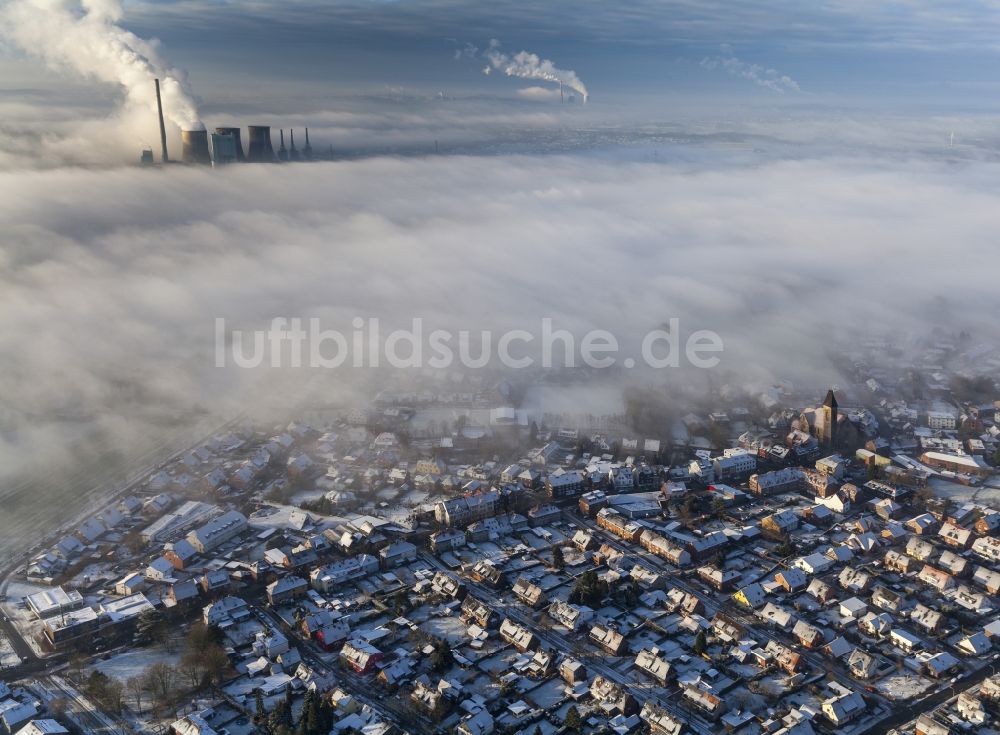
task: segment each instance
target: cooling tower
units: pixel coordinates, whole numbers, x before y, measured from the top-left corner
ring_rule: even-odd
[[[234,141],[235,147],[235,160],[238,162],[244,162],[246,161],[241,140],[241,129],[236,127],[216,127],[215,132],[220,135],[231,135]]]
[[[271,144],[270,130],[270,126],[249,126],[248,130],[249,142],[248,140],[247,161],[252,162],[275,162],[275,154]]]
[[[211,165],[211,160],[208,143],[208,135],[206,130],[190,130],[181,132],[182,148],[182,161],[186,163]]]

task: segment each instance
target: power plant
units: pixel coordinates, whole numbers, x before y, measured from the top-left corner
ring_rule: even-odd
[[[210,137],[206,129],[181,130],[182,153],[180,159],[184,164],[203,165],[219,165],[249,162],[256,163],[286,161],[307,161],[313,159],[313,150],[310,143],[308,127],[305,131],[305,144],[301,151],[295,147],[294,130],[289,130],[289,148],[285,147],[284,130],[280,130],[280,146],[277,154],[272,147],[270,126],[250,125],[248,129],[248,145],[245,155],[241,138],[241,129],[237,127],[217,127]],[[159,79],[155,79],[155,83],[161,147],[161,162],[165,164],[171,162],[168,156],[166,135]],[[146,166],[153,163],[152,149],[143,149],[139,161]]]
[[[236,162],[242,162],[246,161],[241,140],[241,129],[237,127],[216,127],[215,132],[220,135],[231,135],[234,141],[235,155]]]
[[[194,164],[211,165],[212,159],[209,151],[208,140],[208,134],[206,130],[189,130],[181,132],[182,150],[182,161],[185,163]]]
[[[238,137],[230,133],[221,134],[217,132],[211,135],[212,145],[212,153],[213,165],[219,165],[235,163],[238,161],[238,156],[237,145]]]
[[[248,126],[248,139],[247,162],[273,162],[276,160],[274,151],[271,143],[270,126]]]

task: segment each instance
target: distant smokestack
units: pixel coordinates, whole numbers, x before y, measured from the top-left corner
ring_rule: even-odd
[[[275,162],[275,154],[271,142],[270,126],[248,126],[248,141],[247,160],[250,162]]]
[[[288,161],[288,153],[284,142],[283,129],[279,130],[280,136],[280,143],[278,153],[278,157],[279,161]]]
[[[211,157],[209,152],[208,139],[208,135],[206,130],[190,130],[181,132],[182,148],[182,161],[185,163],[211,165]]]
[[[155,81],[156,96],[158,113],[159,126],[161,142],[161,161],[166,164],[168,160],[166,137],[163,113],[160,91],[160,82],[158,78]]]
[[[305,145],[302,152],[302,155],[304,159],[308,160],[312,158],[312,148],[310,144],[309,137],[309,133],[308,128],[305,128]]]
[[[300,159],[299,154],[295,146],[294,139],[294,129],[290,129],[290,142],[289,159],[292,161],[299,161]]]
[[[564,95],[564,91],[562,82],[560,81],[559,85],[560,101],[561,103],[565,102]]]
[[[237,127],[216,127],[215,132],[220,135],[229,135],[233,137],[235,148],[235,160],[238,162],[244,162],[246,161],[241,140],[241,129]]]

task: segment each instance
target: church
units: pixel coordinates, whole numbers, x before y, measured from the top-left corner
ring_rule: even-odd
[[[792,424],[792,428],[808,433],[815,437],[823,448],[831,451],[858,446],[862,440],[862,434],[848,418],[846,414],[840,412],[835,392],[830,388],[822,405],[805,409]]]

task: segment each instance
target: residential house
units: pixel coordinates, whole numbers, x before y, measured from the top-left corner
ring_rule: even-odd
[[[649,727],[652,735],[681,735],[684,731],[684,721],[669,712],[660,705],[651,700],[647,700],[640,713],[640,717]]]
[[[503,640],[522,652],[535,649],[538,645],[538,640],[534,633],[528,629],[508,619],[504,619],[499,630],[500,635]]]
[[[802,646],[809,649],[816,648],[822,645],[825,640],[825,636],[822,630],[802,620],[798,620],[792,628],[792,635],[796,637]]]
[[[958,549],[968,549],[972,541],[972,530],[960,527],[950,522],[945,522],[941,527],[938,534],[945,544]]]
[[[661,685],[665,687],[672,677],[674,672],[670,663],[657,647],[647,649],[642,649],[637,655],[635,661],[637,667]]]
[[[835,696],[823,701],[821,708],[824,715],[835,727],[841,727],[860,716],[867,708],[862,696],[855,691]]]
[[[344,645],[340,653],[339,658],[342,665],[350,668],[360,675],[364,675],[371,672],[384,656],[381,651],[367,642],[359,640],[349,640]]]
[[[599,646],[605,651],[613,656],[619,656],[623,655],[626,645],[625,637],[619,632],[612,628],[601,625],[596,625],[591,628],[589,636],[592,642]]]
[[[934,634],[939,631],[944,621],[943,615],[938,611],[932,609],[922,604],[917,604],[910,613],[910,618],[911,622],[928,633]]]
[[[775,575],[775,581],[788,593],[796,592],[806,587],[808,583],[808,579],[803,571],[797,568],[791,568],[780,572]]]
[[[918,560],[906,554],[891,549],[886,552],[883,562],[886,569],[906,574],[916,569],[918,564]]]
[[[284,604],[293,600],[305,597],[308,589],[308,583],[304,579],[294,576],[288,576],[279,579],[266,586],[266,591],[269,603],[272,606]]]
[[[716,720],[722,713],[725,706],[723,700],[714,694],[695,684],[684,684],[682,691],[682,695],[686,701],[695,707],[704,716],[711,720]]]
[[[926,564],[918,574],[918,579],[922,582],[943,592],[952,588],[956,585],[954,578],[946,572]]]
[[[541,588],[524,577],[520,577],[513,586],[512,591],[522,602],[530,607],[537,607],[545,601],[545,594]]]
[[[877,670],[877,662],[874,656],[859,648],[855,648],[851,654],[847,662],[848,668],[852,675],[858,678],[866,680],[872,678],[875,674]]]

